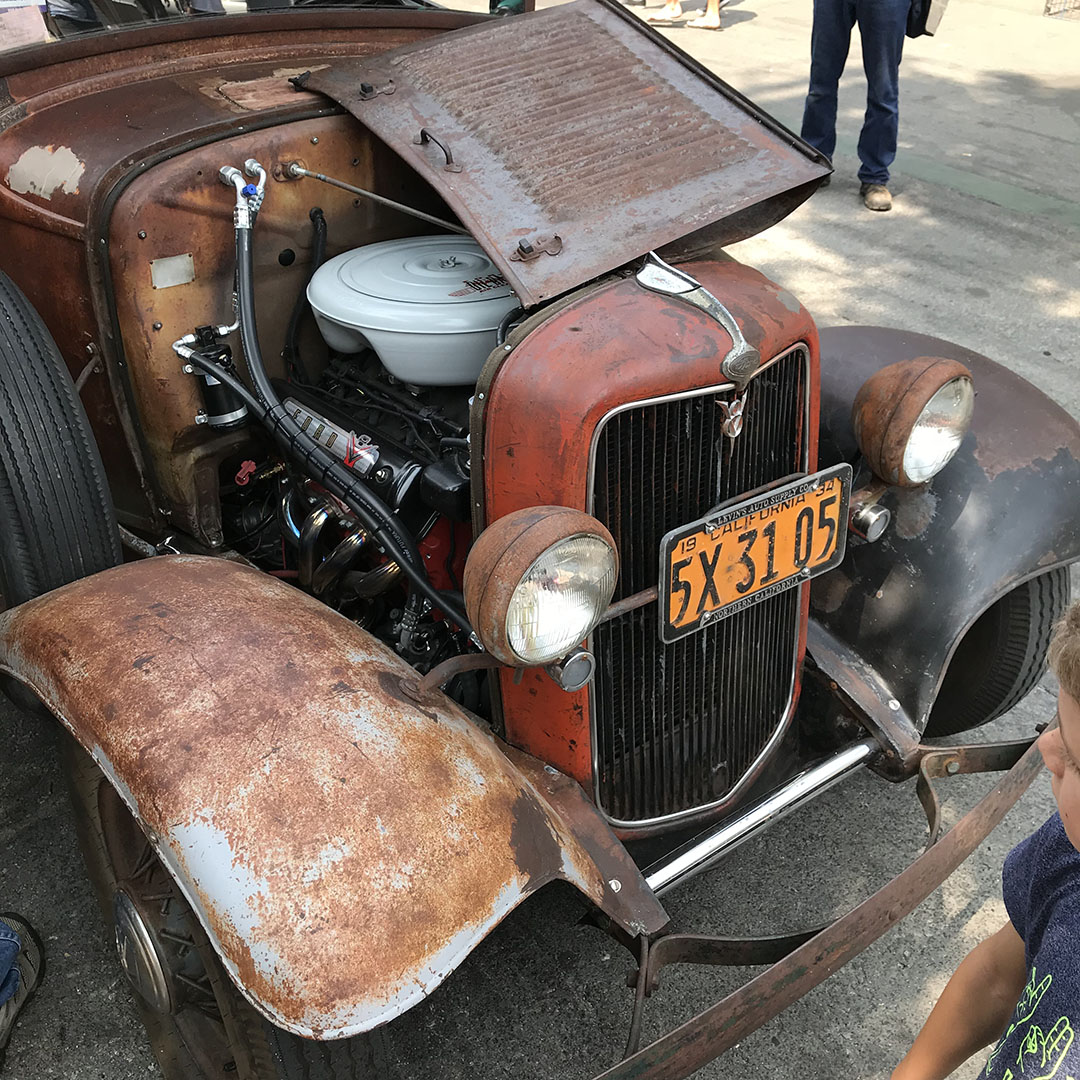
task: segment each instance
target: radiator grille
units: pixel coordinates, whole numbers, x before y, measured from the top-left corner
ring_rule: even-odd
[[[596,628],[592,642],[598,665],[592,703],[598,803],[612,820],[629,823],[663,818],[722,801],[751,770],[781,727],[792,692],[800,592],[793,588],[668,646],[659,641],[655,603]],[[734,391],[710,392],[633,407],[609,418],[597,436],[593,474],[593,513],[613,532],[621,557],[617,600],[657,584],[659,542],[666,532],[704,515],[716,505],[804,468],[807,352],[800,347],[778,358],[749,384],[743,432],[734,441],[723,435],[717,397],[730,401]]]

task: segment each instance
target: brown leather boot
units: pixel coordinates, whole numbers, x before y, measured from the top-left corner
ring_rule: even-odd
[[[863,182],[860,187],[860,194],[866,207],[871,210],[878,211],[889,211],[892,206],[892,197],[886,185]]]

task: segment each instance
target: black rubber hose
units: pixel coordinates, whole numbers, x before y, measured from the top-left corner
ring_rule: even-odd
[[[354,482],[339,485],[334,478],[323,472],[315,477],[330,491],[346,503],[360,521],[376,538],[393,561],[397,562],[419,591],[434,603],[454,622],[472,636],[473,631],[468,619],[454,602],[458,594],[447,597],[437,591],[426,578],[420,575],[418,580],[405,552],[397,541],[397,532],[388,535],[382,521],[371,513],[363,502],[351,497],[358,480],[347,473],[346,480]],[[315,471],[308,456],[303,455],[272,416],[272,409],[259,400],[235,373],[225,370],[216,361],[193,351],[187,358],[188,363],[212,375],[227,386],[241,398],[255,417],[268,429],[282,450],[292,458],[311,476]],[[346,471],[334,458],[331,463]]]
[[[241,341],[259,406],[256,413],[281,447],[306,473],[343,501],[399,565],[416,589],[470,635],[474,632],[465,614],[438,592],[426,576],[422,559],[412,537],[401,531],[389,507],[363,484],[359,477],[303,431],[277,396],[263,365],[255,321],[254,276],[251,229],[236,229],[237,294]],[[221,367],[216,367],[213,375],[232,387],[234,380],[223,380]]]
[[[524,314],[524,309],[521,307],[517,307],[506,313],[500,322],[496,334],[496,345],[503,345],[509,332],[511,326],[514,322],[519,320]]]
[[[236,234],[238,311],[242,344],[256,396],[265,408],[264,423],[271,424],[277,438],[310,475],[340,497],[359,502],[366,512],[365,516],[378,522],[378,532],[389,532],[406,554],[406,561],[415,567],[422,566],[419,554],[411,537],[399,531],[390,508],[359,481],[353,473],[302,430],[279,399],[265,370],[258,341],[254,306],[254,281],[251,230],[239,229]]]
[[[298,340],[300,324],[308,305],[307,296],[307,288],[315,272],[324,261],[327,238],[327,225],[324,213],[321,208],[315,207],[308,213],[314,227],[314,236],[311,265],[291,314],[286,333],[284,351],[284,357],[288,370],[295,370],[303,382],[309,381],[309,377],[300,356]]]

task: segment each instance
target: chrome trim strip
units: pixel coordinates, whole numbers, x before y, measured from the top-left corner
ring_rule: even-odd
[[[588,686],[592,764],[593,802],[608,823],[615,828],[643,828],[670,823],[699,815],[736,798],[764,760],[774,749],[787,730],[792,715],[797,674],[799,636],[796,632],[787,702],[773,735],[733,788],[721,799],[673,814],[645,819],[624,820],[612,817],[604,809],[599,788],[599,765],[596,730],[595,678]],[[719,391],[736,389],[735,384],[728,383],[625,403],[613,408],[601,418],[593,432],[589,450],[586,498],[586,512],[592,514],[594,510],[595,461],[600,435],[612,417],[635,408],[713,394]],[[802,469],[805,474],[809,467],[808,431],[810,420],[810,350],[808,344],[800,341],[765,362],[752,378],[799,350],[804,350],[804,383]],[[584,647],[596,655],[591,633]],[[796,586],[800,594],[800,611],[803,592],[809,585]]]
[[[795,777],[782,788],[755,805],[743,814],[690,841],[665,858],[646,868],[643,872],[646,882],[657,895],[686,881],[708,868],[719,858],[834,785],[865,762],[878,746],[875,740],[867,739],[844,750]]]

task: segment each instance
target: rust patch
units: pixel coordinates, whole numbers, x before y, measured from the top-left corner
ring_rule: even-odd
[[[708,227],[717,246],[749,235],[749,219],[771,224],[808,196],[829,167],[702,69],[691,67],[618,9],[578,0],[508,24],[493,22],[438,41],[418,43],[370,60],[342,64],[313,76],[308,85],[342,104],[380,136],[434,186],[486,250],[526,307],[561,294],[648,252]],[[421,128],[450,148],[458,169],[447,171],[446,155],[431,142],[412,142]],[[393,93],[364,94],[363,84],[394,87]],[[536,63],[539,56],[559,58],[557,63]]]
[[[274,1022],[303,1036],[346,1036],[387,1021],[429,993],[528,892],[554,877],[564,877],[597,903],[605,903],[604,875],[574,834],[581,822],[566,824],[493,740],[441,694],[431,693],[423,710],[401,696],[400,679],[416,674],[394,653],[311,598],[253,569],[220,560],[176,556],[130,564],[73,584],[0,616],[0,666],[32,685],[97,759],[148,829],[246,995]],[[592,825],[619,846],[592,810]],[[378,928],[381,948],[371,948],[373,926]]]
[[[281,69],[270,76],[247,80],[216,82],[200,87],[203,93],[222,97],[242,111],[259,111],[272,108],[294,106],[305,99],[310,102],[319,100],[314,93],[296,87],[287,81],[291,77],[300,75],[306,70],[317,70],[319,64],[314,68]]]

